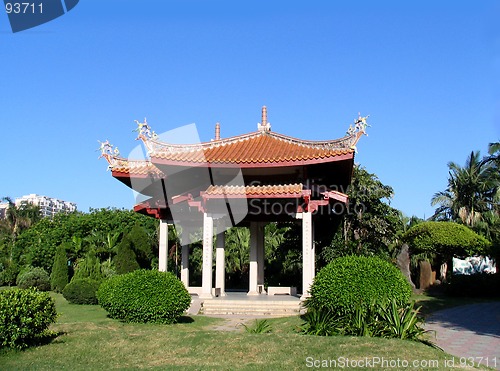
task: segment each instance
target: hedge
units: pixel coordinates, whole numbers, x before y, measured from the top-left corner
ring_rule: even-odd
[[[86,278],[80,279],[72,279],[70,283],[66,286],[62,292],[65,299],[69,302],[73,304],[98,304],[96,293],[101,283],[101,281],[94,280],[90,278]]]
[[[0,291],[0,347],[7,347],[20,349],[25,348],[34,343],[47,333],[49,325],[55,322],[57,316],[54,301],[47,292],[41,292],[35,288],[23,289],[13,288]]]
[[[491,244],[488,240],[473,231],[465,226],[454,222],[437,222],[429,221],[420,223],[409,229],[403,236],[403,240],[409,244],[412,253],[434,253],[442,256],[446,258],[450,258],[454,256],[463,257],[486,253]]]
[[[43,268],[35,267],[37,268],[29,267],[25,270],[20,272],[16,280],[16,283],[19,288],[26,289],[32,287],[34,287],[41,291],[49,291],[51,288],[50,279],[48,274]]]
[[[190,307],[191,298],[182,282],[170,272],[164,272],[145,270],[137,270],[126,274],[115,276],[103,282],[97,292],[98,303],[108,312],[110,317],[128,322],[146,322],[167,324],[176,322],[181,315]]]
[[[318,272],[310,289],[311,296],[305,304],[310,308],[318,310],[330,310],[334,312],[352,313],[359,305],[367,307],[375,302],[380,302],[393,300],[400,305],[408,303],[412,292],[409,283],[399,270],[391,263],[376,257],[354,256],[338,257]]]

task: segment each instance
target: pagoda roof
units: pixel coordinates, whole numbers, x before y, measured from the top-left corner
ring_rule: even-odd
[[[302,140],[266,130],[262,130],[252,133],[198,144],[186,145],[171,144],[153,140],[145,144],[150,150],[151,161],[156,164],[186,165],[233,166],[249,167],[270,166],[285,166],[342,160],[352,157],[355,151],[355,145],[359,137],[358,133],[339,139],[327,141],[314,141]]]
[[[149,176],[164,178],[166,169],[162,166],[181,166],[196,167],[200,166],[215,167],[231,167],[252,168],[297,166],[350,160],[354,158],[357,143],[367,127],[366,117],[359,117],[349,128],[345,136],[339,139],[318,141],[300,139],[273,132],[267,120],[267,110],[264,105],[262,112],[262,123],[258,123],[258,131],[228,138],[220,139],[220,125],[216,125],[216,139],[209,142],[193,144],[174,144],[161,141],[158,135],[151,128],[145,119],[143,123],[137,121],[138,139],[143,141],[149,156],[149,160],[128,160],[120,157],[118,149],[113,147],[108,141],[101,143],[101,157],[106,158],[113,172],[113,176],[123,177],[130,176],[144,177]]]

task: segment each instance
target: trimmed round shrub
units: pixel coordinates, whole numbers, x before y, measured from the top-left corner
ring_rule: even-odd
[[[102,283],[97,293],[98,302],[108,312],[110,317],[128,322],[157,323],[167,324],[174,323],[190,307],[191,297],[181,281],[170,272],[164,272],[145,270],[137,270],[126,274],[115,276]]]
[[[453,256],[463,257],[488,253],[491,247],[491,243],[487,239],[473,231],[464,225],[453,222],[445,222],[427,221],[418,224],[409,229],[402,237],[410,246],[411,252],[416,254],[425,253],[434,253],[451,260]]]
[[[42,268],[37,267],[35,268],[31,268],[20,273],[17,278],[16,283],[19,288],[26,289],[32,287],[36,288],[41,291],[49,291],[51,288],[50,279],[48,273]]]
[[[406,279],[396,267],[390,263],[377,257],[353,256],[338,257],[318,272],[310,289],[311,296],[308,300],[307,307],[319,310],[327,309],[334,312],[351,313],[360,306],[368,308],[373,303],[378,303],[388,300],[395,300],[400,306],[408,303],[412,292],[409,284]]]
[[[81,279],[73,279],[70,283],[66,285],[62,292],[65,299],[69,302],[73,304],[98,304],[96,293],[101,283],[102,282],[87,278]]]
[[[0,291],[0,347],[6,347],[22,349],[34,343],[46,333],[50,324],[54,323],[57,317],[54,300],[50,297],[48,293],[39,291],[35,288],[23,289],[14,288]]]

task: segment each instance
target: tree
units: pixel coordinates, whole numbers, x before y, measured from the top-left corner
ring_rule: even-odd
[[[113,260],[115,264],[117,274],[123,274],[131,272],[140,268],[136,258],[136,255],[130,246],[130,241],[124,238],[120,244],[118,245],[117,252]]]
[[[446,222],[427,221],[418,224],[408,230],[403,237],[404,241],[410,245],[410,254],[426,254],[431,261],[434,256],[438,259],[438,262],[449,262],[453,256],[463,258],[469,256],[487,253],[491,243],[483,237],[479,235],[464,225],[452,222]]]
[[[500,142],[491,142],[493,143],[489,143],[488,150],[489,155],[486,159],[486,162],[493,163],[496,168],[500,170]]]
[[[383,184],[376,175],[359,166],[354,166],[352,185],[348,188],[349,204],[341,222],[340,228],[331,240],[330,246],[324,247],[321,255],[327,263],[335,257],[354,254],[359,255],[379,255],[388,256],[395,243],[397,231],[403,229],[400,212],[389,205],[394,193],[392,187]]]
[[[90,251],[83,259],[79,259],[79,260],[75,268],[75,273],[73,277],[72,276],[72,281],[78,279],[83,279],[88,278],[95,281],[102,281],[104,277],[103,276],[101,270],[101,265],[99,260],[93,251]]]
[[[229,274],[242,274],[248,272],[249,266],[249,254],[250,232],[248,228],[240,227],[235,227],[229,229],[226,233],[225,245],[226,257],[226,269]]]
[[[0,284],[4,283],[9,284],[13,283],[19,271],[19,262],[14,255],[16,244],[19,234],[33,225],[41,218],[39,207],[31,204],[22,205],[18,208],[10,197],[2,197],[1,201],[8,203],[6,217],[0,221]]]
[[[61,293],[64,288],[68,283],[69,279],[68,268],[68,261],[66,251],[66,247],[63,243],[57,248],[52,269],[52,272],[50,276],[51,280],[51,287],[53,291]]]
[[[19,233],[35,224],[35,223],[41,219],[40,211],[39,207],[32,204],[24,204],[18,207],[13,201],[10,197],[2,197],[1,200],[3,202],[7,202],[9,205],[6,213],[6,217],[3,222],[5,226],[10,233],[13,240],[15,240],[19,234]]]
[[[498,192],[498,184],[492,176],[491,164],[482,160],[479,152],[472,151],[467,159],[464,168],[453,162],[448,163],[449,171],[448,186],[446,190],[436,193],[431,200],[432,206],[438,206],[431,220],[446,220],[459,221],[470,227],[474,227],[477,222],[481,221],[483,214],[492,208],[494,194]]]

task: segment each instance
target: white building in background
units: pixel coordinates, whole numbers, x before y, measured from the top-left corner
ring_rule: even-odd
[[[56,214],[62,212],[68,213],[76,211],[77,207],[76,203],[61,200],[45,196],[34,194],[30,194],[15,199],[15,205],[18,207],[23,205],[32,204],[40,207],[40,212],[43,217],[52,217]]]
[[[9,208],[9,203],[5,202],[7,203],[0,203],[0,219],[4,219],[6,217],[8,206]]]

